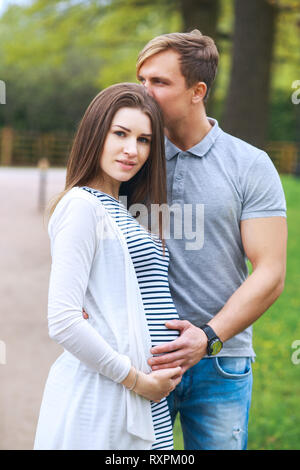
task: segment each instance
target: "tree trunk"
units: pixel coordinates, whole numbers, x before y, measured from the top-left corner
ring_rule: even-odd
[[[213,38],[216,43],[219,11],[220,5],[218,0],[179,0],[180,8],[183,21],[183,31],[186,32],[195,29],[199,29],[203,35],[209,36]],[[214,86],[213,84],[206,106],[206,111],[208,115],[213,115],[213,105],[214,101],[213,97],[214,93]]]
[[[261,148],[265,146],[267,136],[269,97],[272,57],[277,11],[277,7],[266,0],[235,0],[235,23],[231,77],[222,126],[224,130]]]
[[[219,11],[219,0],[180,0],[180,5],[184,26],[184,31],[190,31],[193,29],[199,29],[202,34],[215,38],[216,36],[217,23]]]

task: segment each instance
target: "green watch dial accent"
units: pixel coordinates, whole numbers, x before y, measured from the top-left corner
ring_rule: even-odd
[[[222,342],[220,340],[216,339],[215,341],[210,344],[210,353],[211,355],[215,355],[217,354],[221,351],[222,347]]]
[[[214,331],[209,325],[206,324],[201,327],[199,327],[203,330],[207,337],[208,341],[207,349],[207,353],[210,357],[211,356],[218,354],[221,350],[223,346],[223,344],[219,337],[218,337]]]

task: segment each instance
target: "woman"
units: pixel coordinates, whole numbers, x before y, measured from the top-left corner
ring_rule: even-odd
[[[87,109],[75,137],[67,168],[66,187],[53,206],[49,226],[52,260],[49,291],[48,314],[49,335],[66,349],[51,367],[45,389],[37,428],[34,449],[173,449],[172,430],[166,397],[181,380],[181,367],[152,372],[147,363],[153,345],[173,339],[178,333],[163,326],[167,319],[178,318],[169,290],[167,274],[168,268],[168,253],[162,238],[161,221],[159,225],[160,237],[149,232],[137,222],[120,202],[119,192],[127,193],[129,205],[146,200],[150,203],[163,204],[166,198],[162,118],[158,106],[139,84],[119,84],[108,88],[97,95]],[[88,312],[88,320],[83,319],[82,309]]]

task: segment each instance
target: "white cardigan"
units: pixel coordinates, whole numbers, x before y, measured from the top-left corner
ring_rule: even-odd
[[[146,360],[150,357],[151,342],[140,292],[133,264],[123,235],[98,198],[76,186],[66,194],[58,204],[49,222],[49,234],[51,241],[52,264],[49,291],[48,315],[49,335],[68,351],[67,355],[74,357],[95,373],[101,382],[101,397],[97,397],[91,407],[91,414],[96,407],[98,415],[102,418],[100,440],[111,449],[150,449],[155,439],[150,402],[133,392],[129,391],[120,384],[129,373],[131,365],[147,373],[151,370]],[[47,420],[51,418],[42,409],[46,407],[50,392],[45,391],[35,443],[35,448],[44,448],[47,441]],[[84,320],[82,316],[82,306],[89,313],[89,320]],[[76,441],[68,445],[76,449]],[[116,443],[112,436],[116,435]],[[109,445],[107,440],[109,434]]]

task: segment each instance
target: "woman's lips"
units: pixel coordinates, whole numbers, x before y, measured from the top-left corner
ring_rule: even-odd
[[[132,169],[136,164],[133,162],[122,160],[117,160],[117,161],[121,167],[122,169],[127,170],[127,171]]]

